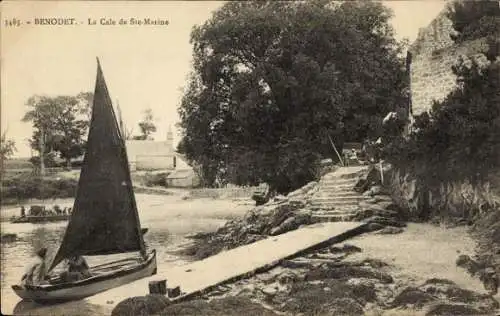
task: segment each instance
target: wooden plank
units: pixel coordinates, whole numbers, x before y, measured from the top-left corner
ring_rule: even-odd
[[[366,226],[356,222],[334,222],[312,225],[277,236],[272,236],[260,241],[223,252],[203,260],[172,268],[166,271],[161,271],[161,262],[162,258],[158,258],[159,264],[158,274],[148,278],[142,279],[88,298],[89,303],[104,305],[111,307],[128,297],[146,295],[148,291],[148,285],[150,281],[166,279],[170,287],[180,286],[182,292],[187,293],[175,299],[179,301],[186,300],[203,293],[217,286],[250,276],[273,268],[286,259],[291,259],[306,253],[346,239],[364,232]]]

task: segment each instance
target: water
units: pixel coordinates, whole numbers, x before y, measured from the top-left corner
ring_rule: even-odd
[[[237,205],[231,201],[205,200],[184,201],[178,196],[168,196],[137,194],[136,198],[142,227],[148,228],[145,240],[148,247],[156,249],[159,272],[175,265],[185,264],[188,259],[180,257],[173,252],[189,241],[184,238],[187,234],[200,231],[212,231],[223,225],[227,219],[243,214],[249,207],[248,205]],[[84,300],[47,307],[33,306],[24,302],[17,304],[21,301],[12,290],[11,285],[16,284],[23,273],[26,265],[33,256],[35,251],[43,247],[49,248],[49,256],[54,255],[64,233],[67,222],[62,222],[39,224],[14,224],[7,222],[1,222],[2,234],[11,233],[18,234],[15,242],[2,243],[1,270],[1,288],[2,314],[18,313],[26,314],[29,309],[29,314],[46,315],[102,315],[109,314],[109,309],[104,306],[94,306]],[[89,257],[87,259],[90,265],[118,259],[124,255]],[[4,217],[12,217],[12,210],[4,209],[2,213]],[[72,203],[67,200],[53,201],[62,206]]]

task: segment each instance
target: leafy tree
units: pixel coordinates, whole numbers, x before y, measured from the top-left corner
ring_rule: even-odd
[[[447,13],[448,18],[452,21],[453,27],[458,33],[452,35],[452,39],[458,42],[485,37],[494,36],[498,35],[498,31],[500,28],[500,6],[498,1],[484,0],[477,1],[457,1],[453,2]]]
[[[367,137],[376,137],[381,131],[381,121],[386,114],[404,104],[405,77],[403,63],[399,56],[401,46],[393,39],[393,31],[388,23],[392,13],[378,2],[345,2],[340,4],[329,1],[293,2],[253,1],[255,2],[228,2],[204,24],[194,28],[190,38],[194,48],[193,71],[179,109],[184,136],[180,149],[190,160],[201,164],[207,185],[213,184],[215,179],[222,176],[237,184],[255,184],[266,180],[278,192],[287,192],[314,178],[318,161],[323,157],[336,157],[328,139],[329,134],[340,150],[344,141],[360,141]]]
[[[5,131],[1,134],[0,141],[0,174],[3,174],[4,168],[4,161],[8,159],[13,155],[16,150],[15,142],[11,139],[7,139],[6,131]]]
[[[29,108],[22,120],[33,122],[34,130],[30,143],[31,147],[49,159],[48,153],[57,152],[62,159],[66,160],[69,167],[72,159],[83,154],[85,146],[85,142],[84,137],[88,128],[90,113],[90,105],[92,101],[92,93],[85,92],[75,96],[59,96],[53,97],[36,95],[29,98],[26,104]],[[42,139],[43,141],[43,154],[42,151]]]
[[[150,139],[152,140],[151,134],[155,132],[156,132],[157,129],[154,123],[154,118],[152,110],[149,108],[144,111],[144,116],[142,121],[138,124],[141,131],[141,135],[138,136],[134,136],[133,139],[140,140],[145,140]]]

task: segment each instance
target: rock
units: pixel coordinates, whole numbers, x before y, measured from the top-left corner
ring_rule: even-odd
[[[342,247],[332,246],[329,248],[330,252],[335,254],[338,253],[349,253],[362,252],[362,249],[356,246],[348,244],[344,244]]]
[[[405,227],[407,226],[406,223],[402,222],[396,220],[383,217],[379,216],[373,216],[369,218],[364,220],[365,222],[370,223],[378,223],[387,226],[401,227]]]
[[[132,297],[127,299],[119,303],[112,311],[111,316],[126,316],[149,315],[156,314],[158,313],[171,304],[169,299],[162,295],[149,295],[145,296]]]
[[[404,229],[400,227],[396,227],[389,226],[385,227],[376,233],[379,234],[398,234],[404,232]]]
[[[278,235],[293,230],[297,229],[300,226],[306,224],[310,224],[311,222],[311,215],[306,213],[300,213],[293,217],[289,217],[279,225],[279,226],[272,229],[271,230],[269,234],[272,236]]]
[[[457,316],[462,315],[466,316],[475,315],[484,315],[486,314],[477,309],[471,306],[463,304],[438,303],[431,306],[426,312],[425,316]]]
[[[293,285],[288,294],[288,299],[280,306],[280,310],[291,315],[345,315],[339,311],[335,312],[334,308],[348,308],[352,305],[359,307],[354,310],[356,313],[351,315],[363,315],[362,307],[360,314],[359,303],[356,302],[357,299],[350,286],[337,280],[326,280],[317,284],[306,282],[299,282]],[[350,301],[335,301],[339,299],[345,299]],[[325,286],[331,291],[324,291]]]
[[[368,225],[366,227],[367,232],[371,232],[379,230],[384,228],[386,226],[379,223],[373,222],[372,223],[368,223]]]
[[[480,274],[480,279],[483,283],[484,288],[488,291],[490,295],[496,295],[498,292],[498,288],[499,282],[498,277],[494,268],[492,267],[488,267],[488,268],[481,270],[479,274]]]
[[[347,280],[351,278],[359,278],[374,279],[379,281],[385,284],[393,283],[393,278],[389,274],[370,269],[364,267],[350,266],[339,266],[329,269],[319,268],[308,271],[305,276],[303,280],[310,281],[320,280],[327,279],[340,279]]]
[[[363,205],[361,206],[361,210],[358,210],[355,214],[354,219],[359,221],[362,220],[375,216],[387,218],[394,218],[394,219],[398,218],[398,213],[394,211],[388,210],[381,208],[376,204],[375,204],[367,206]]]
[[[456,261],[456,265],[459,267],[466,269],[469,274],[473,276],[477,274],[480,270],[481,268],[480,264],[467,255],[459,255]]]
[[[288,285],[293,284],[300,280],[299,276],[296,274],[290,271],[285,271],[278,275],[277,280],[280,285]]]
[[[352,298],[340,298],[334,300],[328,304],[326,310],[328,311],[328,315],[363,315],[364,313],[363,306],[354,299]]]
[[[371,186],[370,191],[372,196],[373,196],[381,194],[382,191],[382,187],[379,185],[377,185],[372,187]]]
[[[423,307],[428,303],[435,302],[437,298],[415,287],[407,287],[397,295],[394,299],[389,305],[393,308],[415,308],[419,309]]]
[[[368,189],[369,185],[369,182],[361,177],[360,177],[356,183],[354,187],[354,191],[359,193],[363,193],[364,192]]]
[[[273,198],[273,202],[275,202],[279,203],[284,202],[288,200],[285,196],[281,195],[278,195]]]
[[[275,295],[278,291],[278,289],[274,286],[268,286],[264,288],[263,287],[262,292],[267,296],[271,296],[271,297]]]
[[[363,191],[362,196],[367,197],[371,197],[372,195],[372,194],[371,190],[368,190],[364,192]]]
[[[376,202],[376,203],[380,205],[382,203],[392,203],[394,202],[392,198],[393,197],[391,197],[387,195],[380,194],[373,197],[373,198]]]
[[[364,259],[361,263],[364,265],[370,266],[371,267],[377,269],[383,268],[389,266],[388,264],[381,260],[372,258],[366,258],[368,259]]]
[[[377,297],[374,281],[369,279],[363,278],[352,278],[347,281],[346,284],[349,285],[352,290],[354,295],[360,300],[363,300],[364,303],[376,301]]]
[[[479,293],[465,289],[460,288],[458,285],[451,281],[446,279],[438,279],[434,278],[426,281],[423,285],[419,286],[419,289],[442,300],[449,301],[456,303],[470,304],[474,305],[474,307],[484,311],[492,311],[497,309],[500,305],[494,298],[489,295]]]

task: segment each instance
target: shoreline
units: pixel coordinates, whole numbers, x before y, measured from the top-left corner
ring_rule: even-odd
[[[461,256],[472,256],[478,252],[477,241],[468,227],[456,225],[452,226],[437,225],[431,221],[424,223],[407,223],[404,210],[399,209],[381,189],[368,200],[359,203],[357,210],[350,215],[349,219],[339,219],[333,221],[356,221],[367,222],[366,230],[338,244],[325,245],[287,260],[282,260],[277,266],[266,272],[248,275],[243,278],[206,289],[204,293],[188,301],[175,303],[162,296],[158,304],[158,298],[151,295],[126,299],[116,306],[112,315],[118,315],[127,311],[131,314],[138,313],[136,303],[140,301],[151,309],[149,314],[170,315],[191,315],[186,311],[199,310],[218,311],[228,315],[241,315],[258,309],[259,313],[272,315],[289,314],[314,315],[332,314],[367,315],[466,315],[493,314],[500,306],[497,296],[486,287],[483,280],[463,269],[456,261]],[[318,191],[319,183],[311,183],[285,197],[277,197],[262,206],[254,207],[238,219],[229,221],[214,232],[190,235],[192,242],[179,251],[177,255],[192,256],[199,260],[236,248],[307,226],[315,223],[310,203],[311,197]],[[228,305],[234,305],[235,310],[224,309]]]
[[[464,227],[445,228],[430,224],[409,223],[407,228],[397,234],[381,231],[367,233],[338,244],[334,244],[291,260],[285,260],[271,270],[218,286],[189,301],[172,304],[163,296],[159,310],[151,310],[152,314],[165,315],[187,315],[195,309],[204,308],[209,316],[214,311],[222,312],[226,315],[248,314],[249,310],[265,315],[300,314],[308,315],[319,314],[396,315],[460,315],[492,313],[499,309],[498,298],[487,294],[478,279],[470,276],[462,269],[455,266],[456,255],[474,252],[475,242]],[[149,295],[145,297],[132,297],[118,304],[111,315],[119,315],[126,310],[137,312],[133,305],[141,300],[146,301],[159,299]],[[234,310],[225,309],[229,304]],[[437,259],[436,254],[440,254],[441,259]]]

